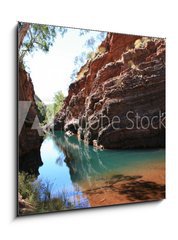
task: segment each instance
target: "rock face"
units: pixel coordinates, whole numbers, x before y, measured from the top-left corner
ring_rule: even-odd
[[[37,107],[34,98],[35,92],[34,94],[34,89],[32,81],[28,73],[20,67],[19,68],[19,100],[22,103],[30,101],[31,103],[24,123],[19,135],[19,170],[21,171],[25,171],[33,174],[38,175],[38,169],[42,164],[41,158],[40,155],[40,148],[42,139],[39,135],[38,131],[32,127],[34,123],[34,121],[37,115]],[[23,110],[21,108],[25,105],[19,105],[19,112]],[[20,114],[19,119],[21,116]]]
[[[90,60],[83,66],[78,74],[78,80],[70,85],[68,95],[65,101],[62,109],[55,118],[55,129],[60,129],[69,130],[78,135],[82,139],[90,144],[94,142],[107,148],[131,148],[154,147],[165,147],[165,129],[164,125],[165,103],[165,40],[163,39],[109,33],[106,38],[99,47],[99,52],[95,54],[94,58]]]

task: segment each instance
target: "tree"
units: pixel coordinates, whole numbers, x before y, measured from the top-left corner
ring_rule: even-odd
[[[54,117],[61,109],[63,105],[64,100],[65,98],[62,92],[63,91],[58,91],[54,96],[53,101],[54,99],[54,103],[50,104],[49,103],[46,107],[46,115],[45,119],[43,123],[46,124],[50,122],[54,119]]]
[[[40,100],[35,100],[37,106],[37,110],[40,123],[41,123],[45,120],[46,114],[46,107],[44,103]]]
[[[79,36],[82,36],[90,32],[90,30],[86,29],[81,29],[79,33]]]
[[[92,51],[88,53],[87,56],[87,60],[94,58],[95,54],[96,53]]]
[[[93,52],[94,50],[94,46],[96,41],[94,37],[92,37],[88,39],[85,44],[87,48],[90,48]]]
[[[53,45],[55,37],[56,37],[58,31],[62,36],[66,33],[67,29],[63,27],[50,26],[46,25],[36,24],[30,23],[23,23],[19,22],[18,27],[19,31],[18,32],[19,43],[18,41],[19,51],[19,61],[22,62],[26,54],[31,53],[36,50],[41,50],[45,52],[48,52],[50,47]]]
[[[95,52],[98,42],[102,42],[106,36],[106,32],[98,32],[94,39],[94,37],[92,36],[87,39],[84,45],[85,51],[82,51],[79,55],[74,58],[74,63],[75,67],[72,72],[70,76],[72,83],[75,80],[77,80],[77,74],[82,66],[90,59],[91,59],[95,56]],[[90,33],[90,30],[80,30],[80,36],[82,36],[88,33]]]
[[[55,114],[61,110],[63,103],[65,98],[63,93],[61,92],[63,91],[59,91],[55,94],[54,99],[54,114]]]
[[[31,24],[27,23],[20,23],[19,21],[18,30],[18,48],[20,48],[22,44],[24,38],[29,28],[29,25]]]

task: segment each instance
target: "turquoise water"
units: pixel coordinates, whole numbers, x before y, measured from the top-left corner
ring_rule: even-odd
[[[52,190],[52,196],[58,196],[63,192],[67,192],[69,198],[71,197],[78,196],[80,201],[84,203],[85,207],[90,206],[89,202],[82,192],[84,183],[90,188],[95,182],[107,179],[116,174],[129,175],[131,170],[135,175],[140,167],[146,167],[152,165],[152,164],[164,162],[165,156],[165,149],[147,150],[97,150],[90,146],[85,145],[83,141],[79,141],[75,136],[68,137],[62,132],[55,132],[55,135],[47,135],[41,146],[41,157],[44,164],[39,169],[40,176],[37,178],[43,181],[49,181],[53,183]]]

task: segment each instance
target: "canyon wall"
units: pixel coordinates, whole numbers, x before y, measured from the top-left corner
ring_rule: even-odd
[[[88,143],[107,148],[129,148],[164,147],[165,145],[165,84],[165,41],[164,39],[127,35],[112,33],[108,33],[106,38],[99,47],[93,58],[87,61],[78,74],[78,80],[70,85],[68,95],[65,100],[62,110],[56,116],[54,121],[56,130],[69,130]]]
[[[42,138],[39,134],[37,130],[38,129],[33,129],[34,119],[38,116],[36,103],[34,98],[35,94],[33,84],[31,79],[28,73],[21,67],[19,67],[18,91],[19,107],[18,112],[19,110],[19,118],[24,114],[20,114],[23,110],[22,108],[26,106],[25,102],[29,102],[30,106],[28,110],[28,112],[19,135],[18,149],[19,157],[19,170],[21,171],[25,171],[33,174],[38,175],[38,169],[42,164],[41,158],[40,155],[40,148],[42,140]],[[20,119],[19,120],[20,123]]]

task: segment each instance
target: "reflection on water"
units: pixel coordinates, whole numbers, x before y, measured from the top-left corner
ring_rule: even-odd
[[[63,193],[67,194],[68,198],[75,198],[75,204],[77,199],[79,207],[88,207],[90,206],[89,202],[83,192],[92,189],[96,181],[109,181],[115,174],[128,175],[132,169],[132,173],[137,174],[137,169],[141,166],[147,166],[147,165],[155,162],[164,161],[165,156],[165,152],[163,149],[151,150],[123,150],[125,151],[117,150],[95,150],[92,146],[88,146],[83,143],[83,141],[79,141],[75,136],[69,137],[60,131],[61,132],[55,132],[55,136],[48,135],[44,141],[41,148],[41,157],[44,164],[39,169],[40,174],[38,178],[43,181],[47,180],[53,183],[52,192],[53,197]]]
[[[40,175],[38,176],[38,180],[42,180],[44,182],[48,182],[52,183],[51,194],[54,198],[59,196],[66,197],[69,201],[71,198],[71,202],[75,201],[75,205],[81,207],[89,207],[89,203],[86,197],[84,197],[77,184],[73,184],[70,176],[69,169],[66,164],[65,159],[66,157],[64,153],[57,145],[53,136],[48,135],[44,141],[41,148],[41,157],[43,162],[43,166],[39,168],[39,171]]]

